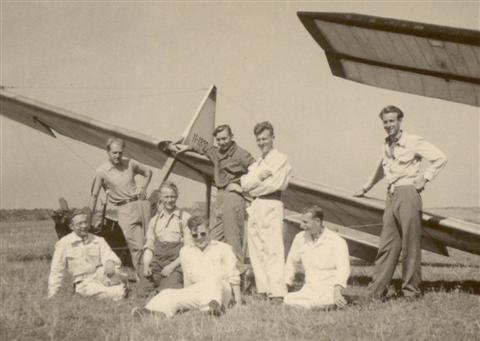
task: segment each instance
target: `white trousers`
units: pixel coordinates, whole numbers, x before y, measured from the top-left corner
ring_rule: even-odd
[[[284,298],[284,304],[299,307],[308,308],[306,309],[319,308],[325,306],[334,304],[334,286],[315,286],[306,284],[300,291],[296,292],[288,293]]]
[[[209,306],[208,305],[213,299],[225,307],[230,301],[232,296],[230,284],[226,281],[213,279],[195,283],[183,289],[164,289],[149,301],[145,307],[146,309],[164,314],[168,317],[174,316],[178,311],[185,310],[199,309],[201,311],[209,311]]]
[[[96,273],[88,277],[79,283],[75,285],[75,292],[83,296],[86,296],[100,298],[107,298],[116,301],[123,299],[125,296],[125,286],[123,283],[112,285],[108,285],[108,282],[100,277],[99,273],[104,271],[102,266]],[[106,283],[107,285],[103,284]]]
[[[283,204],[280,200],[259,199],[255,199],[247,210],[248,214],[248,249],[251,263],[253,268],[257,290],[258,293],[264,293],[271,297],[283,297],[286,293],[286,287],[284,281],[284,265],[285,261],[283,237]]]

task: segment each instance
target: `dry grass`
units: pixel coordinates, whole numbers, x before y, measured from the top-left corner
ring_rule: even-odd
[[[253,301],[251,297],[247,297],[247,305],[233,309],[220,318],[214,318],[198,313],[186,313],[169,320],[150,318],[140,321],[132,321],[130,311],[133,306],[143,303],[133,298],[117,303],[82,298],[72,294],[71,289],[67,284],[59,296],[51,300],[45,300],[50,258],[56,238],[52,223],[43,221],[35,223],[0,223],[0,260],[1,264],[0,291],[1,302],[0,321],[0,340],[232,340],[462,340],[477,340],[480,333],[480,265],[479,258],[459,252],[454,253],[454,261],[431,254],[425,254],[423,272],[427,292],[423,298],[413,302],[399,300],[360,306],[353,306],[341,311],[317,311],[311,312],[283,307],[266,302]],[[371,267],[357,262],[353,268],[352,281],[356,286],[365,284],[371,274]]]

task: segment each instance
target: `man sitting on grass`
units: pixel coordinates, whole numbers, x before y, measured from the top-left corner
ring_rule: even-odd
[[[72,214],[70,223],[71,233],[63,237],[56,243],[51,265],[51,270],[48,282],[48,298],[52,297],[57,293],[61,286],[66,267],[73,279],[75,292],[83,296],[91,296],[99,298],[109,298],[115,300],[119,300],[125,297],[126,292],[124,282],[124,275],[116,270],[121,266],[121,261],[111,249],[104,239],[93,234],[89,233],[89,228],[87,214],[81,210],[75,210]]]
[[[149,301],[144,308],[134,308],[131,315],[138,317],[153,313],[161,313],[168,317],[172,317],[179,311],[196,309],[209,312],[216,316],[221,315],[230,302],[233,294],[235,302],[239,303],[241,299],[239,274],[236,264],[237,260],[231,246],[219,241],[211,240],[209,228],[202,217],[194,216],[189,219],[187,224],[194,242],[193,245],[185,245],[180,252],[180,261],[184,277],[184,289],[165,289]]]
[[[330,230],[325,228],[323,224],[323,210],[316,205],[307,209],[302,217],[302,227],[305,231],[298,233],[293,242],[287,260],[285,271],[286,286],[291,287],[296,273],[303,269],[305,273],[305,284],[300,291],[288,293],[284,298],[284,304],[310,309],[315,308],[323,308],[334,305],[344,307],[347,303],[341,292],[342,288],[345,288],[350,273],[349,256],[347,244],[340,236]]]

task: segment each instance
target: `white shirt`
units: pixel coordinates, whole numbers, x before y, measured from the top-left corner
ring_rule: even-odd
[[[386,177],[387,184],[390,188],[393,185],[397,186],[402,185],[412,185],[419,177],[422,158],[432,163],[425,169],[423,176],[427,180],[431,182],[445,166],[447,162],[447,158],[443,152],[419,136],[409,134],[403,131],[401,137],[390,146],[387,138],[382,147],[382,159],[364,187],[368,189],[384,177]]]
[[[49,297],[53,296],[57,292],[61,285],[64,275],[65,268],[67,268],[73,279],[73,282],[76,283],[85,279],[90,275],[94,275],[97,268],[104,265],[110,260],[114,262],[117,266],[121,266],[121,261],[111,249],[104,239],[89,233],[86,239],[82,240],[74,231],[61,239],[56,243],[51,265],[51,269],[48,284]]]
[[[329,286],[340,285],[346,288],[347,280],[350,274],[350,268],[348,248],[345,240],[329,229],[326,228],[317,240],[313,241],[309,234],[304,231],[298,233],[294,239],[287,260],[285,268],[285,284],[292,285],[296,273],[304,270],[305,274],[305,285],[322,286]]]
[[[249,166],[248,173],[244,175],[240,178],[241,182],[241,186],[243,190],[253,197],[269,194],[277,191],[286,189],[289,181],[292,170],[292,168],[287,159],[287,156],[281,153],[277,149],[272,149],[265,157],[261,157],[255,162]],[[264,170],[268,170],[273,174],[261,182],[259,178],[259,174]]]
[[[232,285],[239,285],[240,281],[239,272],[236,266],[237,259],[230,245],[218,241],[212,240],[208,246],[203,251],[194,245],[185,245],[180,251],[180,259],[184,277],[184,286],[186,287],[195,283],[214,278],[219,278],[228,282]]]

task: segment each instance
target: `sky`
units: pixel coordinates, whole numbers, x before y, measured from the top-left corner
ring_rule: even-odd
[[[130,2],[0,1],[0,84],[13,92],[113,124],[167,140],[174,140],[183,132],[211,84],[218,86],[217,124],[231,123],[237,142],[257,156],[258,152],[251,130],[256,122],[270,120],[276,128],[276,148],[287,154],[294,169],[294,176],[353,193],[364,184],[380,156],[381,144],[385,134],[377,114],[385,105],[393,104],[405,111],[404,130],[423,136],[445,152],[450,159],[447,167],[424,193],[424,207],[480,206],[479,181],[480,173],[479,108],[370,87],[332,76],[323,52],[306,31],[296,16],[297,11],[350,12],[479,30],[479,2],[358,1],[308,2]],[[105,151],[62,137],[54,139],[0,116],[0,208],[56,208],[58,197],[65,196],[73,206],[86,206],[95,168],[107,159]],[[202,186],[176,177],[180,189],[180,205],[188,205],[204,199]],[[383,181],[370,192],[372,196],[384,198],[385,186]],[[151,189],[159,184],[155,175]]]

